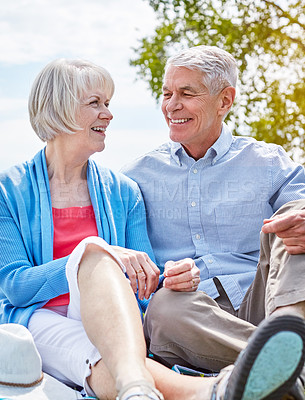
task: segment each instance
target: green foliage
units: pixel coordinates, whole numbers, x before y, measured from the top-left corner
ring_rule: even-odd
[[[305,5],[304,0],[147,0],[157,15],[158,25],[153,36],[141,39],[138,48],[134,49],[137,57],[129,62],[137,68],[137,74],[147,82],[156,101],[160,99],[164,67],[167,58],[180,49],[200,44],[215,45],[225,49],[237,59],[240,70],[240,78],[239,93],[234,107],[228,118],[235,129],[233,133],[250,135],[260,140],[281,144],[296,159],[305,161]]]

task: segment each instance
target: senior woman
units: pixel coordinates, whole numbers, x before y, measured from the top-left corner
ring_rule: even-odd
[[[29,111],[32,128],[47,145],[29,161],[1,173],[0,181],[0,323],[20,323],[30,330],[41,355],[44,370],[66,384],[83,388],[86,394],[105,399],[122,399],[163,399],[162,395],[155,387],[164,392],[167,399],[192,398],[202,383],[201,379],[181,376],[147,358],[139,306],[144,311],[150,296],[159,284],[159,273],[146,232],[145,210],[138,186],[128,178],[101,167],[89,158],[93,153],[102,151],[105,146],[106,131],[112,118],[109,103],[114,91],[113,80],[106,70],[87,61],[60,59],[50,63],[39,73],[33,85],[29,100]],[[195,267],[188,282],[198,282],[198,272]]]

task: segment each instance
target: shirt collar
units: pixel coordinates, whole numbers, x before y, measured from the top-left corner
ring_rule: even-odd
[[[233,137],[231,132],[227,125],[223,122],[221,134],[215,143],[211,147],[206,154],[209,153],[209,155],[213,154],[213,159],[212,163],[215,164],[221,157],[227,153],[233,141]],[[170,141],[171,145],[171,155],[177,164],[181,166],[182,165],[182,161],[181,157],[186,153],[180,143]]]

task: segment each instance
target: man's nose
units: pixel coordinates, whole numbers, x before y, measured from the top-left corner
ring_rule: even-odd
[[[172,95],[168,102],[167,101],[166,109],[168,112],[172,112],[177,110],[181,110],[183,106],[183,105],[181,101],[180,97],[176,96],[177,95]]]

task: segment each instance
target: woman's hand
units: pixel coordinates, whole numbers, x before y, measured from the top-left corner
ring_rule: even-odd
[[[177,291],[183,291],[187,292],[196,291],[200,282],[200,271],[193,260],[189,258],[186,258],[175,262],[173,261],[168,261],[165,265],[165,269],[164,273],[165,279],[163,283],[163,287]]]
[[[155,291],[158,285],[159,281],[160,270],[150,259],[148,255],[144,252],[128,249],[122,247],[116,246],[111,246],[115,251],[122,262],[126,268],[126,272],[130,281],[132,289],[136,293],[138,289],[138,296],[142,301],[144,297],[148,299],[151,294]]]

